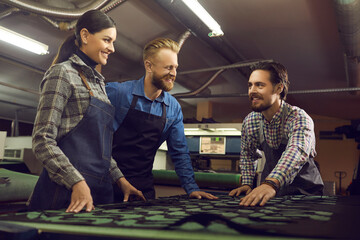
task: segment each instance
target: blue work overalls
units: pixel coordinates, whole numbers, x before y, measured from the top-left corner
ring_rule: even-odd
[[[155,194],[152,171],[155,155],[159,146],[160,138],[166,122],[166,111],[165,104],[162,102],[162,116],[158,116],[137,110],[135,108],[139,96],[134,95],[130,108],[124,120],[120,126],[115,132],[114,137],[113,152],[113,156],[122,172],[128,181],[135,187],[142,192],[146,199],[155,199]],[[121,192],[114,186],[115,200],[117,202],[122,201],[123,197]]]
[[[316,166],[312,157],[309,157],[308,161],[304,165],[291,184],[282,187],[277,194],[277,196],[290,195],[323,195],[323,182],[317,167]],[[287,114],[287,110],[288,109],[284,108],[282,116],[281,125],[281,130],[282,138],[281,143],[278,149],[271,148],[267,143],[265,139],[264,132],[264,123],[262,119],[260,122],[260,149],[264,152],[266,160],[261,176],[261,181],[262,183],[265,179],[271,172],[274,169],[286,148],[288,142],[288,138],[284,135],[284,128],[285,118]]]
[[[58,146],[69,159],[72,165],[81,173],[90,189],[94,205],[112,203],[113,201],[113,193],[112,182],[110,178],[109,171],[111,156],[111,152],[113,133],[112,127],[114,116],[114,107],[110,104],[102,101],[94,97],[88,84],[83,74],[79,71],[82,80],[88,89],[90,94],[90,103],[83,117],[76,127],[57,142]],[[44,168],[35,187],[29,206],[30,210],[57,209],[66,208],[70,205],[72,191],[63,186],[61,186],[51,180],[46,169]]]

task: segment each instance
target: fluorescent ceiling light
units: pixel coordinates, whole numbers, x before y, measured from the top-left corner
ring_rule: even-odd
[[[211,37],[221,36],[225,34],[222,31],[220,26],[211,16],[202,6],[197,0],[182,0],[184,3],[186,5],[202,20],[204,24],[208,26],[211,31],[213,31],[208,34]]]
[[[34,53],[41,55],[48,54],[48,46],[42,43],[20,34],[10,30],[1,26],[0,27],[0,40],[1,40]]]

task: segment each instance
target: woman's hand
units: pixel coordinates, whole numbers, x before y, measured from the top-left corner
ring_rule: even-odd
[[[66,211],[67,212],[72,212],[77,213],[81,211],[84,207],[86,207],[86,211],[89,212],[95,209],[93,204],[93,200],[91,194],[90,189],[87,184],[85,180],[83,180],[73,185],[72,190],[71,198],[71,202],[69,206]]]

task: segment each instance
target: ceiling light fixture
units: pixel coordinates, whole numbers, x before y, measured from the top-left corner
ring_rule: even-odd
[[[223,36],[224,34],[220,26],[212,17],[202,6],[197,0],[182,0],[187,7],[201,19],[205,25],[207,25],[212,32],[211,32],[207,35],[210,37],[214,37]]]
[[[49,53],[48,50],[48,46],[42,43],[30,38],[10,30],[1,26],[0,27],[0,40],[4,41],[11,44],[29,51],[40,55],[44,55]]]

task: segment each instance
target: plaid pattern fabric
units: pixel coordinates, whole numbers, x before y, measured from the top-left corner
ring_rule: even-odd
[[[69,189],[76,183],[84,179],[82,175],[76,170],[69,160],[57,145],[57,142],[74,128],[80,121],[83,117],[90,101],[90,95],[73,64],[79,66],[87,80],[89,85],[93,92],[95,98],[110,104],[105,91],[104,77],[96,71],[94,71],[83,62],[77,55],[73,55],[69,60],[62,63],[53,65],[46,73],[40,85],[41,96],[34,125],[32,143],[33,141],[33,150],[37,159],[41,161],[49,173],[50,178],[59,185],[63,185]],[[112,158],[110,171],[111,177],[115,181],[123,175],[117,167],[116,163]]]
[[[276,149],[280,146],[282,138],[281,125],[284,124],[284,131],[283,135],[288,138],[288,142],[286,148],[276,166],[268,177],[278,179],[281,185],[290,184],[310,156],[316,157],[315,144],[314,124],[310,116],[303,110],[297,107],[289,105],[283,101],[279,110],[273,117],[269,123],[260,112],[251,112],[244,120],[242,128],[241,154],[240,159],[240,163],[242,178],[242,184],[252,184],[256,169],[255,162],[258,158],[256,151],[260,146],[259,129],[260,125],[260,121],[264,121],[264,134],[265,140],[270,147]],[[282,123],[282,113],[284,108],[287,108],[288,112],[284,123]]]

